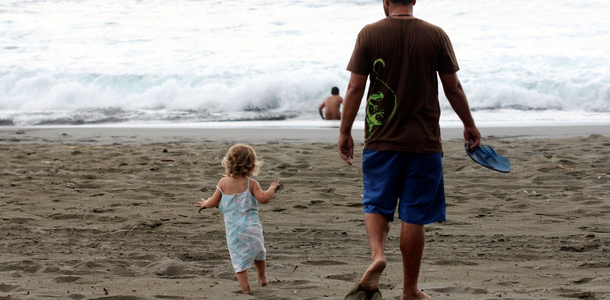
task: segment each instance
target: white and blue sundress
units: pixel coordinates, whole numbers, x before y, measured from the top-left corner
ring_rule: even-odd
[[[223,191],[218,187],[217,188],[222,194],[219,208],[223,216],[225,224],[227,242],[232,264],[236,273],[249,269],[252,265],[254,260],[265,260],[266,254],[264,243],[262,226],[258,214],[258,202],[250,191],[250,180],[248,177],[248,187],[245,192],[229,195],[225,195]]]

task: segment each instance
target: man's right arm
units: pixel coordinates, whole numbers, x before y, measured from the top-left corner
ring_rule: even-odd
[[[439,77],[440,77],[444,92],[451,106],[463,123],[464,127],[464,137],[469,149],[472,149],[479,145],[481,136],[472,116],[466,96],[458,77],[456,73],[439,73]]]
[[[352,73],[350,78],[343,105],[343,111],[341,120],[340,133],[338,144],[338,150],[341,157],[344,161],[352,166],[351,159],[353,159],[353,148],[354,146],[351,134],[353,123],[357,115],[364,93],[368,76]]]

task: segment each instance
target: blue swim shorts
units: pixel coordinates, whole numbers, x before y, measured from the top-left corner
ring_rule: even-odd
[[[430,154],[423,154],[392,151],[377,151],[364,148],[362,165],[364,184],[363,204],[365,213],[381,214],[390,222],[394,220],[394,216],[397,205],[399,217],[405,223],[423,225],[446,220],[446,212],[443,175],[442,152]]]

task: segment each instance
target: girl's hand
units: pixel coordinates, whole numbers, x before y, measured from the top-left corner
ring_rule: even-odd
[[[278,180],[278,181],[271,183],[270,187],[274,189],[274,191],[276,191],[280,189],[284,186],[282,182],[280,181],[282,180]]]
[[[200,208],[198,212],[199,213],[202,211],[200,210],[206,209],[205,204],[207,200],[203,198],[202,197],[200,202],[196,204],[197,207],[201,207]]]

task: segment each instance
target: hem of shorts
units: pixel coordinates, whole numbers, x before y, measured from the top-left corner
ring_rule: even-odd
[[[440,218],[436,220],[427,220],[423,222],[414,223],[412,222],[407,222],[403,220],[399,217],[398,219],[405,223],[409,224],[420,225],[427,225],[435,223],[443,222],[447,220],[446,217]]]

